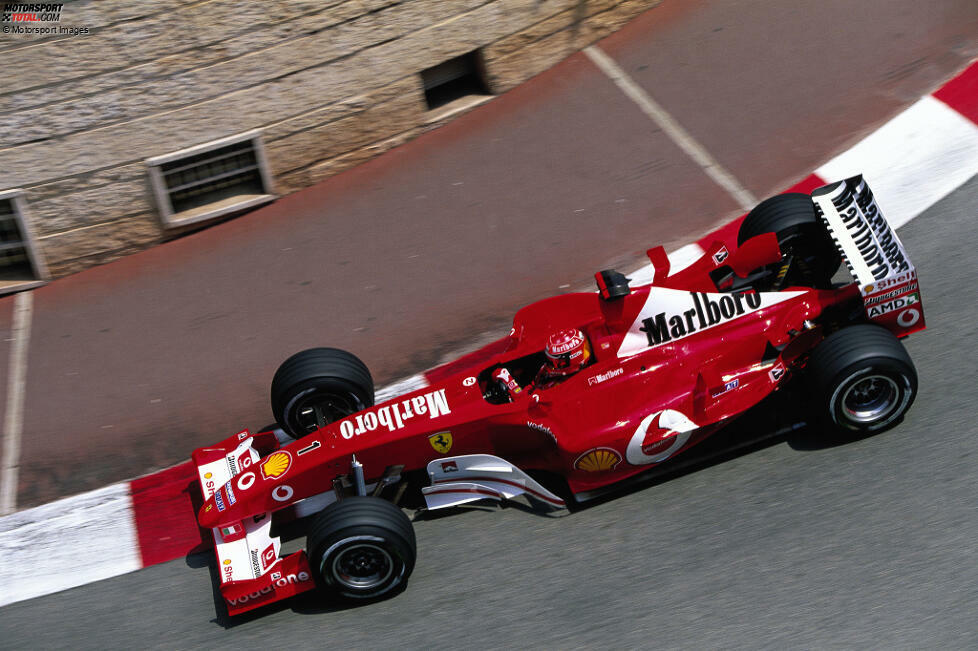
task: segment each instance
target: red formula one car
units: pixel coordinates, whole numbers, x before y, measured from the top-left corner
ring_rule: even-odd
[[[655,277],[649,286],[631,287],[626,277],[610,270],[596,274],[599,292],[565,294],[527,306],[516,314],[510,335],[448,366],[440,382],[376,405],[371,375],[359,358],[337,349],[319,348],[298,353],[281,364],[272,382],[272,407],[280,427],[294,440],[284,446],[274,432],[239,432],[219,444],[193,452],[204,497],[197,520],[213,531],[223,594],[232,615],[317,587],[337,599],[374,599],[403,589],[416,561],[412,523],[399,506],[411,479],[423,478],[421,493],[428,509],[521,496],[544,508],[564,508],[566,499],[578,501],[680,455],[789,382],[803,382],[818,428],[863,433],[885,429],[901,420],[918,390],[915,368],[898,338],[925,328],[916,273],[899,239],[883,218],[866,183],[859,176],[804,194],[782,194],[758,205],[744,220],[733,251],[717,241],[696,263],[673,274],[662,247],[649,250]],[[283,511],[293,517],[311,515],[306,549],[281,557],[279,539],[270,533],[274,513]],[[562,478],[563,491],[541,477]]]

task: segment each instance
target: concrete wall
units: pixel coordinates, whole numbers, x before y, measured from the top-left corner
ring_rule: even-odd
[[[162,241],[177,234],[163,227],[150,185],[145,159],[254,129],[260,129],[277,195],[296,191],[396,146],[451,117],[426,108],[419,71],[481,47],[491,93],[502,93],[614,30],[660,0],[231,0],[147,2],[99,0],[64,3],[60,25],[89,28],[88,35],[66,36],[0,35],[0,57],[5,73],[0,92],[0,190],[24,187],[30,227],[52,276],[67,274]]]

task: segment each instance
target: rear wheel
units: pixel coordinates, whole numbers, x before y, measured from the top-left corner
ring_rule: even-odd
[[[861,324],[838,330],[816,346],[811,355],[806,370],[809,385],[812,390],[817,420],[838,431],[856,433],[870,433],[884,430],[900,422],[915,399],[918,384],[916,370],[904,347],[892,333],[876,325]]]
[[[751,238],[766,233],[775,233],[782,253],[782,262],[769,266],[767,276],[758,283],[757,289],[763,291],[776,290],[786,286],[794,285],[827,288],[841,263],[841,256],[816,214],[814,205],[809,195],[798,193],[787,193],[766,199],[756,206],[745,218],[738,231],[738,246]]]
[[[416,556],[416,540],[411,522],[401,509],[380,497],[347,497],[323,510],[312,523],[307,542],[307,550],[310,566],[318,586],[329,596],[336,599],[363,600],[389,596],[403,589],[414,567]]]
[[[299,438],[315,431],[321,427],[372,406],[374,402],[374,387],[370,372],[360,359],[348,352],[331,348],[314,348],[297,353],[286,360],[276,372],[271,385],[271,404],[274,416],[285,432],[294,438]]]

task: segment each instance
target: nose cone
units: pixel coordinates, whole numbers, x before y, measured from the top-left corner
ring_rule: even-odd
[[[200,526],[204,528],[216,528],[219,524],[220,517],[222,514],[218,509],[213,495],[211,498],[207,499],[198,512],[197,519]]]

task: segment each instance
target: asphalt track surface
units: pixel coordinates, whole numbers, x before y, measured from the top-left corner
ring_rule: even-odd
[[[418,521],[419,562],[406,593],[382,603],[333,611],[307,596],[230,621],[215,596],[212,554],[203,554],[0,609],[0,648],[233,648],[265,646],[279,648],[582,648],[974,648],[978,643],[978,569],[973,554],[978,528],[974,507],[978,445],[974,391],[976,324],[973,243],[978,240],[977,176],[899,231],[918,268],[929,329],[905,341],[920,375],[920,393],[905,422],[889,432],[855,442],[826,446],[812,429],[764,442],[747,451],[561,517],[545,517],[517,508],[462,509],[442,517]],[[750,439],[766,433],[747,427],[738,434]],[[79,550],[78,562],[99,550]]]
[[[191,450],[247,426],[268,424],[267,389],[276,365],[296,350],[322,344],[346,348],[364,358],[379,385],[429,367],[486,331],[504,331],[514,310],[529,302],[588,282],[596,269],[627,265],[656,243],[675,248],[742,212],[736,201],[710,179],[583,54],[577,54],[544,74],[448,125],[365,165],[243,217],[110,264],[58,281],[34,292],[18,507],[30,506],[183,461]],[[971,0],[886,0],[806,2],[666,1],[599,44],[758,199],[787,187],[961,69],[978,51],[978,4]],[[0,299],[0,335],[10,329],[10,298]]]

